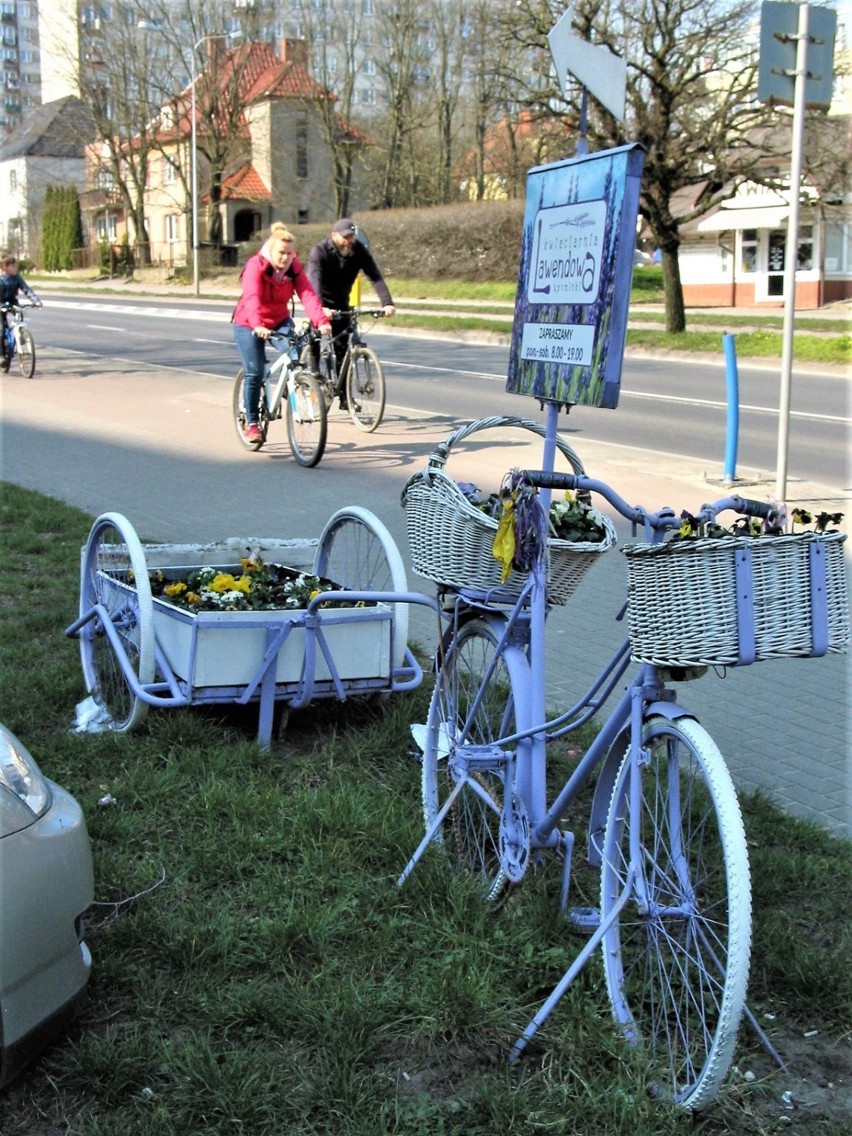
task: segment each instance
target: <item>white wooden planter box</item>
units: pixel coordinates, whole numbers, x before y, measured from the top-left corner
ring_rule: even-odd
[[[257,677],[267,646],[267,631],[305,619],[305,609],[237,612],[207,612],[196,614],[178,609],[160,599],[154,598],[154,627],[156,639],[176,676],[196,687],[245,686]],[[377,605],[372,608],[335,608],[321,614],[321,629],[340,679],[389,678],[391,621],[388,605]],[[302,626],[295,626],[289,633],[277,656],[276,683],[295,683],[301,679],[308,631]],[[315,680],[324,681],[331,679],[331,673],[317,641]]]
[[[176,676],[196,688],[244,686],[256,679],[266,650],[268,630],[304,620],[305,609],[192,613],[154,597],[154,635]],[[368,608],[333,608],[321,613],[321,629],[340,679],[388,679],[391,673],[390,644],[392,622],[387,604]],[[299,571],[313,572],[317,540],[279,540],[268,538],[230,538],[210,544],[144,544],[145,559],[149,570],[176,568],[175,577],[207,565],[231,571],[239,557],[254,549],[266,562],[284,564]],[[297,626],[290,631],[279,652],[276,667],[276,683],[297,683],[301,679],[306,645],[306,628]],[[317,641],[314,680],[320,682],[331,680],[332,675]]]

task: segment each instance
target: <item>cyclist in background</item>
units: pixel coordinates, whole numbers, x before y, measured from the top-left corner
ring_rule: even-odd
[[[4,254],[0,259],[0,309],[3,315],[2,342],[2,355],[5,361],[9,351],[6,333],[6,329],[9,325],[8,316],[11,307],[18,304],[18,296],[21,291],[35,307],[43,307],[42,303],[18,271],[17,257],[13,254]]]
[[[308,317],[323,335],[330,335],[331,328],[318,299],[299,260],[295,255],[295,238],[281,222],[271,225],[270,235],[259,251],[246,262],[240,277],[242,291],[232,316],[234,338],[244,366],[245,437],[248,442],[262,441],[262,434],[258,419],[258,412],[265,365],[265,342],[271,334],[290,318],[290,302],[294,292],[298,295]]]
[[[360,239],[357,225],[349,218],[341,218],[333,225],[330,235],[317,243],[310,251],[307,268],[308,277],[323,306],[326,316],[330,318],[333,311],[348,311],[351,306],[350,296],[356,280],[362,271],[371,282],[383,307],[385,316],[393,316],[396,311],[391,294],[376,262],[369,250],[365,240]],[[340,334],[348,328],[348,320],[331,318],[338,372],[341,367],[347,346],[346,335]],[[340,409],[347,409],[346,395],[343,391],[340,396]]]

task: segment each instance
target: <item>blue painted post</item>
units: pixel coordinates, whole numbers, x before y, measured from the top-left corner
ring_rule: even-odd
[[[723,336],[723,344],[726,366],[727,412],[726,444],[723,477],[724,482],[729,483],[735,482],[738,436],[739,401],[738,386],[738,373],[734,335],[726,333]]]

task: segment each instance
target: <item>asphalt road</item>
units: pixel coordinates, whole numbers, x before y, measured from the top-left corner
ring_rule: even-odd
[[[729,416],[727,383],[720,342],[719,360],[627,357],[624,366],[620,404],[616,412],[577,407],[562,422],[562,429],[580,448],[585,439],[703,461],[709,474],[724,472]],[[127,362],[142,362],[180,371],[186,380],[193,371],[230,380],[238,363],[228,324],[229,303],[179,301],[87,299],[45,294],[48,307],[31,319],[39,344],[74,349],[102,358],[119,355]],[[451,423],[474,419],[486,413],[516,414],[543,420],[536,403],[504,392],[509,350],[505,346],[396,334],[390,322],[365,327],[385,364],[392,410],[446,416]],[[788,471],[790,478],[830,485],[848,485],[849,379],[838,370],[795,371],[793,380]],[[736,468],[768,476],[775,467],[777,454],[779,383],[778,365],[739,365],[739,428]]]

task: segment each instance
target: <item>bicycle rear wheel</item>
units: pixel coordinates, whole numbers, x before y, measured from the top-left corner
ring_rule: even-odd
[[[346,375],[347,397],[350,415],[354,423],[364,432],[373,432],[381,422],[385,407],[386,389],[383,368],[375,352],[369,347],[352,347]]]
[[[155,666],[153,604],[144,552],[134,530],[122,515],[109,513],[97,518],[90,532],[83,559],[79,615],[84,616],[96,605],[102,605],[105,616],[116,630],[130,670],[142,685],[153,683]],[[79,631],[81,662],[87,690],[108,715],[110,728],[120,732],[128,731],[138,725],[147,713],[148,705],[134,694],[118,656],[106,632],[104,618],[100,615],[89,620]]]
[[[30,379],[34,373],[36,362],[36,351],[33,336],[27,327],[19,327],[16,332],[17,348],[17,356],[22,376]]]
[[[233,390],[232,401],[233,416],[236,432],[239,440],[244,447],[252,451],[257,451],[262,447],[267,438],[269,423],[268,415],[262,394],[258,410],[258,424],[262,435],[259,441],[250,441],[245,437],[246,419],[244,396],[244,371],[242,367],[237,373]]]
[[[493,624],[483,619],[473,619],[461,626],[444,654],[430,703],[422,765],[422,801],[425,825],[428,831],[463,773],[464,760],[471,747],[486,747],[501,737],[514,733],[516,728],[515,692],[518,681],[509,654],[497,654],[498,635]],[[443,848],[453,868],[480,878],[485,898],[492,903],[502,896],[510,880],[501,862],[501,819],[505,808],[513,814],[518,809],[507,769],[513,768],[495,748],[492,763],[481,749],[476,768],[467,770],[469,779],[460,791],[433,840]]]
[[[751,930],[750,880],[745,833],[733,783],[716,744],[695,720],[654,716],[644,724],[643,742],[649,761],[642,766],[640,816],[630,816],[630,755],[617,774],[605,830],[601,882],[601,916],[604,921],[628,883],[631,826],[639,825],[641,858],[630,898],[603,940],[604,971],[614,1015],[629,1043],[639,1048],[652,1068],[655,1090],[697,1112],[715,1100],[732,1058],[747,986]]]
[[[324,453],[327,435],[327,412],[324,398],[317,379],[307,370],[296,370],[288,381],[287,406],[287,428],[289,444],[293,455],[298,464],[309,468],[318,464]]]

